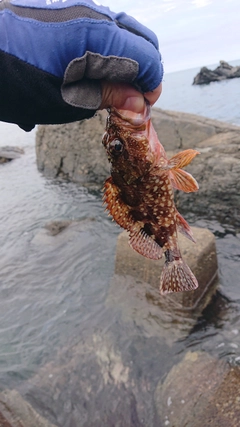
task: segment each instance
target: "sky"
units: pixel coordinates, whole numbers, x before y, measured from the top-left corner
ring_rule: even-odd
[[[206,66],[219,63],[220,60],[229,61],[239,59],[240,66],[240,0],[98,0],[97,3],[108,7],[115,12],[123,11],[135,18],[155,32],[158,38],[164,65],[165,72],[170,72],[192,68]]]

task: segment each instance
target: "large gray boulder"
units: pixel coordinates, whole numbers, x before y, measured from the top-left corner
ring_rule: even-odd
[[[192,173],[199,183],[199,192],[192,194],[176,193],[180,208],[182,208],[210,216],[221,216],[235,222],[240,222],[240,183],[239,179],[240,165],[240,127],[190,114],[166,111],[154,108],[152,112],[152,120],[159,137],[169,156],[184,149],[191,148],[198,148],[201,154],[194,159],[188,169]],[[92,119],[64,125],[44,126],[39,126],[36,137],[36,143],[37,163],[39,170],[49,177],[62,177],[79,183],[90,182],[101,184],[109,174],[109,165],[105,151],[101,145],[101,141],[105,126],[106,112],[100,112]]]
[[[90,120],[86,120],[62,125],[39,126],[36,135],[36,145],[37,165],[39,170],[49,177],[59,177],[67,179],[71,181],[83,183],[86,182],[95,182],[102,183],[108,173],[109,169],[108,161],[104,150],[101,143],[102,137],[104,130],[107,114],[103,112],[98,114]]]

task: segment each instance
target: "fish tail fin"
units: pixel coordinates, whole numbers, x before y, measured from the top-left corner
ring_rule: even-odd
[[[164,295],[170,293],[176,292],[189,291],[197,289],[198,285],[197,280],[192,272],[185,262],[181,259],[171,261],[171,262],[166,261],[164,266],[162,272],[160,280],[160,294]]]
[[[178,153],[169,159],[168,164],[169,168],[174,169],[179,169],[184,167],[188,165],[193,159],[196,155],[200,154],[200,152],[196,150],[192,149],[187,149]]]

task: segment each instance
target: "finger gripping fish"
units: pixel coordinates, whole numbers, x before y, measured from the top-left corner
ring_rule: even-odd
[[[114,221],[129,232],[129,244],[135,251],[148,258],[156,260],[160,259],[164,253],[165,261],[160,280],[160,293],[165,294],[174,292],[195,290],[198,286],[196,278],[182,258],[178,244],[177,231],[183,233],[186,237],[195,242],[189,225],[176,209],[174,202],[173,188],[187,192],[193,192],[198,190],[198,184],[194,178],[182,168],[190,163],[199,152],[191,149],[180,152],[168,160],[164,149],[159,140],[151,122],[150,113],[150,107],[146,105],[144,114],[140,115],[111,108],[107,119],[106,130],[102,141],[111,164],[111,176],[105,181],[103,198],[107,208]]]

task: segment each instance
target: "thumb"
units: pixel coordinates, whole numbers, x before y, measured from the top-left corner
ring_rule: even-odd
[[[121,109],[135,112],[140,114],[144,109],[145,105],[145,101],[144,96],[130,85],[123,83],[117,83],[102,81],[102,102],[100,106],[100,109],[108,108],[112,106],[117,109]]]
[[[161,94],[162,90],[162,83],[155,89],[151,92],[148,92],[143,94],[137,91],[134,87],[129,84],[123,83],[118,83],[103,81],[101,82],[102,88],[102,102],[99,109],[103,109],[108,108],[112,106],[117,109],[121,109],[131,111],[137,113],[142,113],[145,107],[145,98],[149,101],[150,105],[153,105],[157,100]]]

